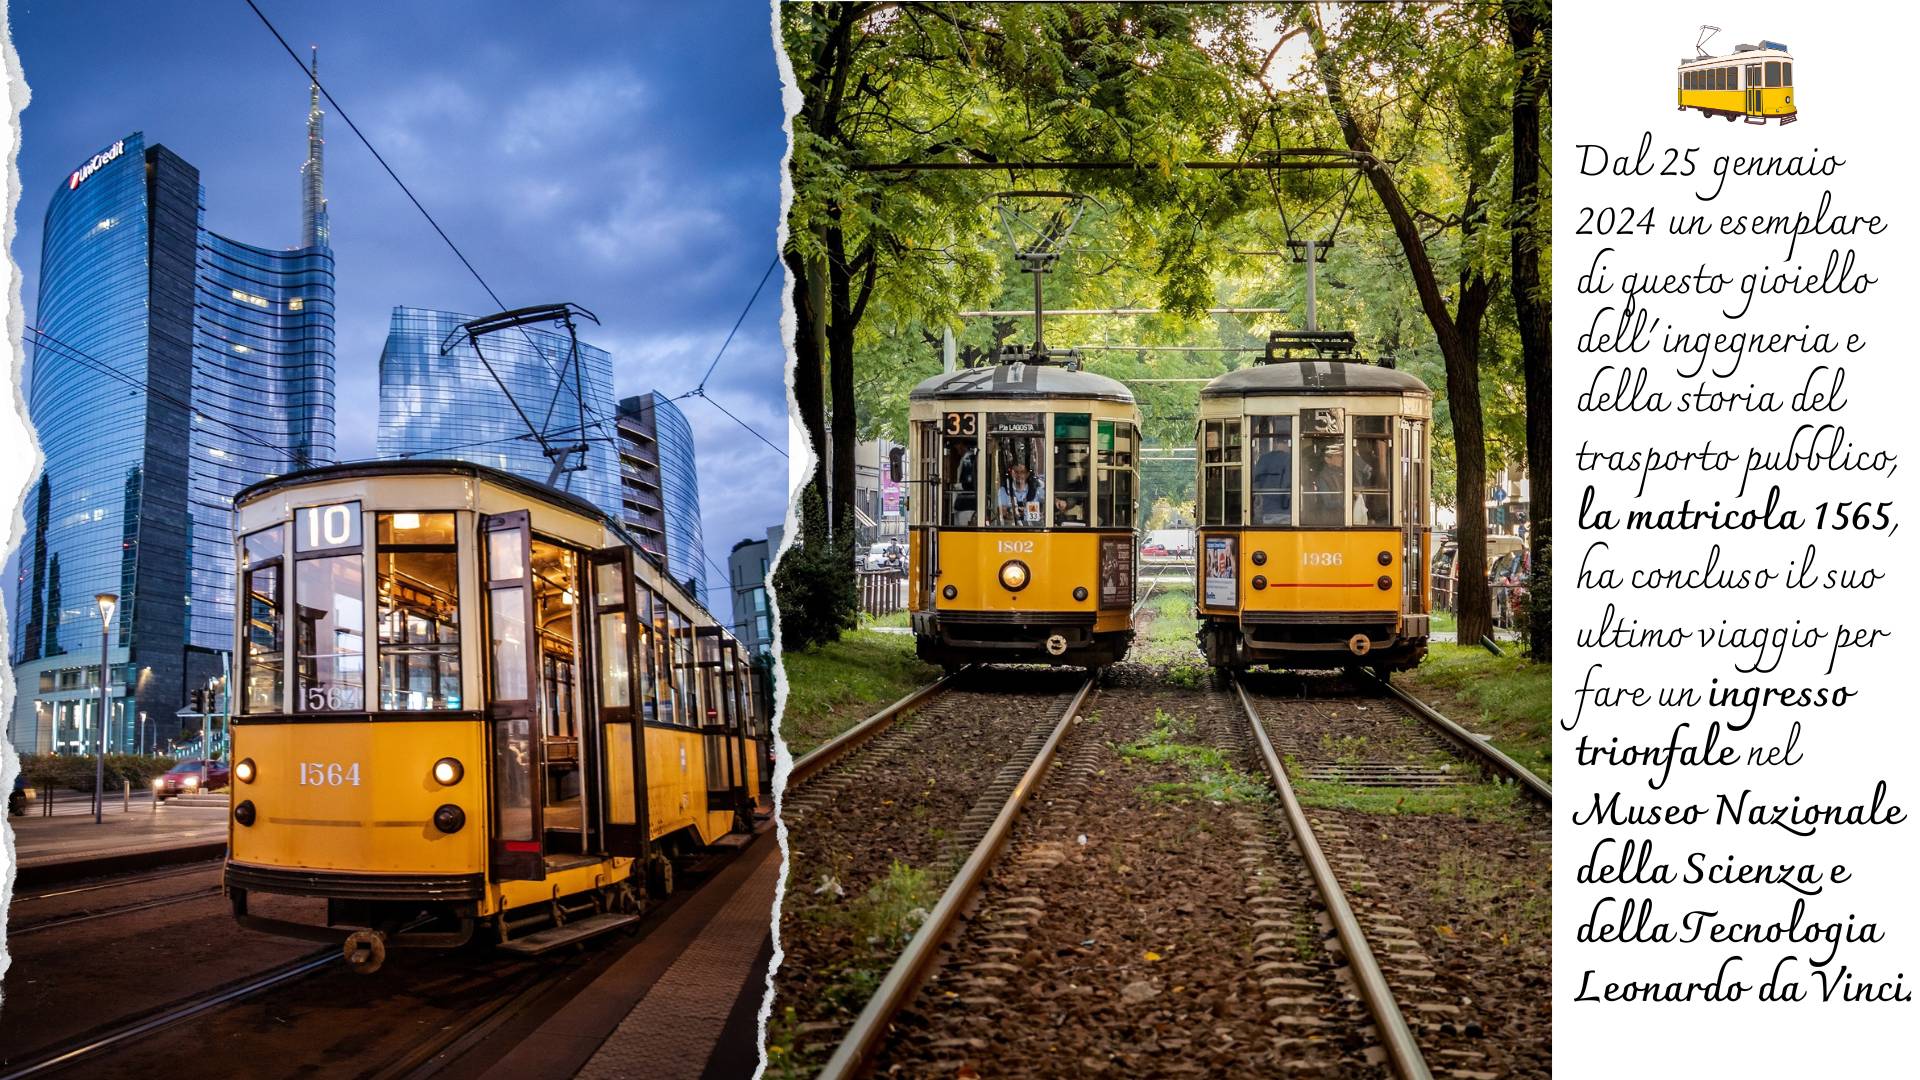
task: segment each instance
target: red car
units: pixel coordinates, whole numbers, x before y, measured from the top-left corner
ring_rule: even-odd
[[[1162,557],[1168,555],[1168,551],[1165,546],[1158,544],[1147,544],[1141,548],[1141,555],[1144,557]]]
[[[223,762],[193,760],[180,762],[167,772],[153,781],[153,791],[155,799],[164,799],[172,796],[195,793],[227,786],[229,782],[229,769]]]

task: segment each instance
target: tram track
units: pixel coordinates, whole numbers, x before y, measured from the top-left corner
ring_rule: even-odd
[[[1429,1073],[1395,1071],[1398,1076],[1439,1075],[1467,1080],[1550,1075],[1550,1017],[1541,1006],[1549,982],[1550,785],[1436,710],[1379,680],[1363,680],[1358,695],[1336,678],[1265,677],[1237,679],[1234,688],[1268,773],[1285,800],[1296,839],[1317,849],[1311,860],[1329,898],[1338,893],[1347,912],[1335,921],[1370,949],[1372,973],[1360,985],[1375,1012],[1392,1004],[1401,1020],[1379,1022],[1388,1046]]]
[[[115,1022],[83,1036],[32,1055],[0,1072],[0,1080],[23,1080],[28,1077],[45,1075],[103,1057],[139,1039],[185,1022],[217,1008],[296,982],[344,960],[340,949],[328,947],[306,955],[261,973],[244,977],[140,1015]]]
[[[940,916],[935,900],[954,875],[969,873],[980,837],[1004,833],[1002,818],[1009,797],[1030,789],[1033,763],[1051,753],[1059,732],[1089,694],[1093,678],[1075,671],[962,671],[939,693],[921,697],[911,709],[892,708],[893,722],[865,742],[860,752],[808,773],[797,791],[790,785],[780,808],[789,851],[788,883],[780,915],[781,964],[768,1040],[781,1071],[809,1071],[829,1057],[918,926]]]
[[[89,910],[8,926],[8,937],[20,937],[81,923],[144,911],[219,895],[222,891],[220,885],[216,885],[176,895],[129,903],[96,910]]]
[[[1546,1075],[1544,1059],[1518,1062],[1483,1045],[1490,1024],[1472,995],[1460,995],[1459,959],[1436,958],[1420,939],[1432,929],[1408,924],[1383,900],[1394,891],[1357,850],[1351,827],[1303,804],[1288,773],[1301,765],[1278,745],[1253,697],[1238,684],[1205,692],[1106,686],[1078,712],[1096,719],[1049,745],[1061,762],[1045,781],[1022,785],[1031,811],[1007,805],[838,1044],[819,1076],[1021,1073],[1034,1076],[1173,1072],[1248,1077],[1284,1073],[1480,1080],[1497,1075]],[[1236,762],[1262,778],[1273,798],[1259,801],[1233,785],[1189,799],[1167,763],[1191,758],[1216,761],[1230,778]],[[1412,786],[1459,784],[1459,776],[1437,768],[1429,772],[1356,769],[1341,782],[1400,780]],[[1163,835],[1142,839],[1116,835],[1144,822]],[[1197,839],[1191,851],[1169,853],[1176,833]],[[1435,735],[1426,752],[1452,746]]]

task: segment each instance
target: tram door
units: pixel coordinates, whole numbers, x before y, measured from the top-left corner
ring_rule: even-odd
[[[536,632],[536,694],[544,849],[546,856],[581,856],[588,852],[588,749],[583,737],[583,697],[580,679],[582,612],[579,558],[574,549],[534,537],[531,547],[532,590]]]
[[[604,767],[601,798],[595,802],[604,823],[603,848],[608,854],[641,858],[647,851],[649,821],[641,701],[652,682],[643,676],[651,662],[646,615],[637,600],[632,551],[624,546],[597,551],[590,558],[593,645],[597,744]]]
[[[689,628],[694,635],[695,660],[700,692],[701,727],[704,738],[707,775],[708,809],[730,809],[739,806],[739,796],[744,790],[744,761],[740,754],[731,695],[728,689],[719,626],[699,626]]]
[[[938,567],[937,549],[945,489],[940,481],[941,429],[933,423],[918,423],[918,443],[915,460],[918,467],[917,486],[910,490],[911,520],[926,527],[913,531],[920,538],[916,551],[915,575],[918,595],[911,599],[908,606],[912,610],[932,610]]]
[[[536,736],[538,649],[535,615],[531,533],[527,511],[517,511],[483,518],[488,660],[487,671],[491,798],[493,813],[489,850],[489,869],[493,879],[538,880],[544,879],[541,746]]]
[[[1403,543],[1402,560],[1402,612],[1408,614],[1421,613],[1421,597],[1426,565],[1424,545],[1427,502],[1425,427],[1423,422],[1402,419],[1399,423],[1398,435]]]
[[[1746,115],[1751,116],[1761,116],[1764,112],[1762,97],[1762,65],[1755,64],[1744,67]]]

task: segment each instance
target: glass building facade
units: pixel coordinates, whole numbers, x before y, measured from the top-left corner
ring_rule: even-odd
[[[547,484],[554,464],[529,435],[529,422],[546,435],[554,446],[585,443],[585,453],[569,455],[569,468],[552,485],[585,498],[618,520],[622,505],[610,353],[581,341],[577,377],[569,362],[570,341],[567,334],[529,326],[486,335],[473,344],[460,329],[473,315],[396,306],[380,361],[380,418],[377,447],[380,458],[456,459],[501,469]]]
[[[766,538],[758,540],[744,539],[735,544],[729,556],[729,573],[732,596],[732,629],[739,641],[753,656],[771,656],[774,641],[772,611],[767,578],[783,537],[783,527],[777,526],[768,530]]]
[[[688,584],[698,600],[708,606],[700,494],[692,429],[684,414],[675,404],[657,394],[651,394],[659,451],[659,459],[668,569],[675,578]]]
[[[10,727],[15,745],[28,752],[91,752],[98,736],[101,624],[94,595],[118,595],[109,651],[110,747],[163,747],[178,731],[187,691],[220,674],[231,643],[231,493],[245,484],[333,454],[332,254],[324,247],[273,252],[228,240],[203,229],[204,190],[194,166],[136,131],[83,162],[56,190],[46,212],[39,297],[26,397],[45,463],[27,491],[11,654],[19,690]]]

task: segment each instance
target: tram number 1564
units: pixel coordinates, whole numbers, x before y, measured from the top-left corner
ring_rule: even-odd
[[[301,786],[324,786],[335,787],[360,785],[360,770],[357,762],[344,764],[337,762],[300,762],[299,782]]]

